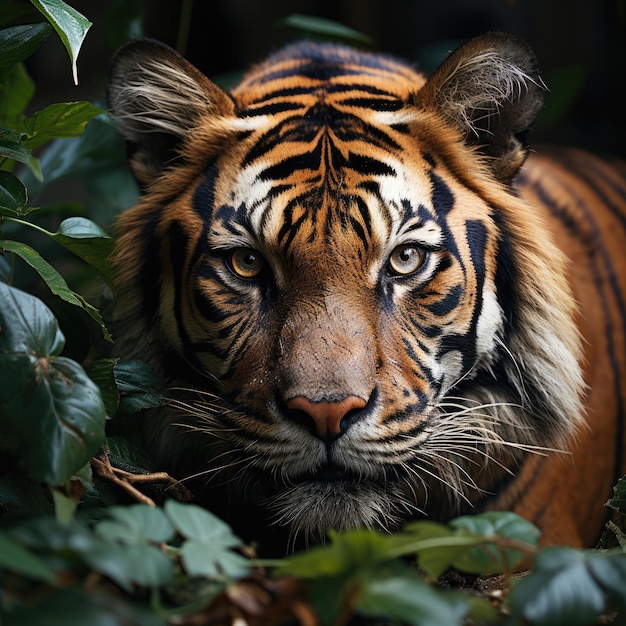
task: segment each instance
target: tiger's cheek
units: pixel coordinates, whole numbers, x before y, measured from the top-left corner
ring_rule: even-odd
[[[442,261],[440,270],[429,283],[413,290],[407,289],[394,295],[393,305],[385,307],[386,311],[381,318],[380,349],[385,358],[380,374],[382,386],[391,414],[400,411],[409,412],[416,416],[428,414],[434,402],[471,368],[477,357],[476,338],[477,321],[480,317],[483,297],[479,297],[479,279],[464,271],[462,263],[452,254]],[[490,328],[485,328],[485,332],[491,332]]]

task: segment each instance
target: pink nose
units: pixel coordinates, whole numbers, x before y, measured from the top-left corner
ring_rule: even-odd
[[[340,401],[334,402],[313,402],[302,396],[297,396],[286,402],[289,409],[302,411],[312,419],[315,425],[316,431],[319,436],[325,436],[338,437],[341,433],[341,421],[350,411],[362,409],[366,406],[367,402],[356,396],[349,396]]]

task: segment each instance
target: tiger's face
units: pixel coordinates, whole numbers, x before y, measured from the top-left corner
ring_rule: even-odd
[[[540,106],[539,82],[530,51],[517,40],[492,34],[465,46],[429,80],[402,63],[333,46],[300,45],[273,56],[228,96],[175,53],[154,43],[135,43],[118,53],[109,87],[112,110],[134,151],[130,164],[147,190],[137,206],[122,216],[115,260],[122,351],[151,361],[176,389],[171,400],[148,421],[151,446],[163,462],[182,473],[201,473],[208,490],[223,493],[236,509],[250,503],[293,538],[322,540],[327,530],[360,527],[391,528],[416,515],[446,516],[481,501],[485,491],[515,468],[533,448],[559,445],[571,435],[579,419],[580,371],[571,297],[563,279],[563,262],[530,209],[519,202],[508,185],[527,153],[520,139]]]

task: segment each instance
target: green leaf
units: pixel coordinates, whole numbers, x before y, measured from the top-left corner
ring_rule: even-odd
[[[229,525],[207,510],[195,505],[180,503],[174,500],[167,500],[164,509],[169,519],[176,529],[183,537],[207,544],[228,547],[235,547],[241,545],[242,541],[234,534]]]
[[[363,529],[340,534],[333,532],[329,532],[330,544],[315,547],[305,552],[288,557],[277,570],[276,575],[283,576],[308,579],[329,576],[335,576],[360,569],[385,560],[389,557],[388,545],[386,541],[387,537],[377,532]]]
[[[614,595],[623,605],[626,600],[625,596],[626,584],[626,555],[621,550],[604,553],[588,553],[567,548],[547,548],[536,555],[533,571],[514,586],[510,594],[510,606],[513,614],[521,617],[538,626],[584,626],[592,623],[608,609],[607,596]]]
[[[19,64],[0,71],[0,119],[5,126],[14,127],[18,125],[21,121],[21,117],[33,96],[35,91],[35,85],[22,64]]]
[[[101,329],[104,337],[108,341],[113,341],[98,310],[80,295],[71,290],[64,278],[56,269],[40,256],[38,252],[24,243],[8,240],[0,240],[0,251],[12,252],[21,258],[37,272],[52,292],[63,300],[84,310],[97,322]]]
[[[79,101],[78,102],[60,103],[53,104],[40,111],[36,112],[31,116],[22,120],[19,129],[27,135],[22,144],[28,149],[32,150],[53,139],[76,137],[82,135],[88,122],[104,111],[89,102]]]
[[[85,367],[90,378],[99,388],[105,407],[108,418],[112,417],[116,412],[119,402],[119,395],[117,391],[113,370],[118,359],[104,358],[89,362]]]
[[[435,580],[445,571],[449,569],[455,561],[477,542],[464,538],[459,541],[448,526],[427,520],[423,520],[407,525],[403,532],[389,538],[400,547],[404,547],[401,553],[406,554],[405,549],[411,546],[411,552],[417,554],[419,564],[429,577]],[[418,549],[415,551],[416,541]]]
[[[64,346],[65,339],[52,312],[39,299],[0,282],[0,355],[24,354],[31,355],[36,358],[47,358],[59,355]]]
[[[75,520],[63,525],[52,518],[40,518],[21,524],[10,531],[9,538],[18,543],[42,553],[53,553],[56,557],[55,562],[65,569],[75,568],[78,561],[82,561],[93,569],[109,577],[115,582],[130,592],[134,583],[146,587],[155,587],[165,585],[171,581],[173,573],[173,561],[157,548],[144,542],[135,545],[121,544],[114,538],[99,538],[84,525]]]
[[[16,543],[11,539],[0,532],[0,568],[17,573],[37,581],[52,584],[56,579],[56,574],[47,564],[38,557]]]
[[[120,436],[108,437],[106,442],[109,449],[109,459],[114,467],[136,474],[155,472],[156,468],[153,462],[149,459],[144,450],[133,441]]]
[[[184,542],[181,548],[181,556],[184,567],[188,575],[193,576],[240,578],[247,576],[250,570],[249,561],[241,555],[226,549],[223,545],[206,543],[194,540]]]
[[[116,242],[91,220],[80,217],[72,217],[64,220],[55,233],[50,233],[51,237],[98,271],[101,276],[110,284],[112,278],[108,259]]]
[[[366,576],[360,578],[360,590],[356,606],[360,611],[372,616],[383,616],[399,622],[417,626],[461,626],[468,611],[468,602],[462,595],[440,592],[429,586],[417,573],[406,568],[400,571],[382,572],[376,569],[368,571]]]
[[[12,432],[19,440],[19,449],[12,451],[32,478],[56,485],[64,483],[90,459],[104,441],[104,408],[98,389],[76,362],[58,355],[64,345],[64,338],[52,313],[39,299],[0,283],[0,370],[4,373],[0,380],[0,417],[4,431]]]
[[[0,68],[6,68],[19,63],[32,55],[42,44],[48,37],[52,31],[51,27],[46,23],[38,23],[36,24],[30,24],[14,26],[0,30]]]
[[[2,127],[0,127],[0,161],[3,159],[10,159],[27,165],[32,171],[36,178],[41,179],[41,171],[39,162],[36,158],[32,156],[31,152],[25,148],[22,142],[22,135],[15,130]]]
[[[371,37],[365,34],[348,27],[341,23],[333,20],[318,17],[299,14],[293,14],[278,22],[279,26],[289,27],[302,32],[308,33],[328,39],[345,41],[355,43],[368,44],[372,43]]]
[[[21,218],[36,209],[27,207],[28,201],[27,191],[24,185],[17,177],[10,173],[5,171],[0,171],[0,215],[13,215]]]
[[[61,0],[31,0],[31,2],[49,21],[61,39],[69,55],[71,61],[74,83],[78,84],[77,68],[76,63],[81,47],[87,32],[92,25],[83,15]]]
[[[179,533],[188,540],[181,547],[181,556],[183,564],[187,573],[193,576],[197,575],[215,577],[224,576],[234,578],[242,577],[248,574],[250,567],[248,561],[242,556],[230,550],[230,548],[240,546],[242,542],[225,522],[203,508],[189,504],[182,504],[174,500],[168,500],[165,504],[165,511],[171,522]]]
[[[450,522],[450,526],[461,536],[483,537],[483,544],[469,549],[451,563],[455,568],[469,573],[482,574],[490,574],[511,571],[537,544],[541,533],[534,525],[523,518],[511,512],[489,512],[478,515],[458,517]],[[514,543],[527,546],[529,551],[520,550],[513,547],[508,547],[500,539],[509,540]]]
[[[137,504],[129,506],[110,507],[106,512],[112,519],[104,520],[97,525],[96,530],[98,535],[110,541],[116,541],[128,545],[140,545],[149,542],[160,543],[169,541],[174,535],[174,529],[163,510],[142,504]]]
[[[159,406],[164,394],[163,383],[145,362],[139,360],[119,361],[114,367],[114,377],[120,397],[120,402],[116,418],[126,417],[144,409]]]
[[[173,561],[157,547],[147,544],[142,544],[122,546],[109,544],[85,555],[93,567],[106,574],[130,590],[129,582],[148,588],[156,588],[169,584],[173,577]]]

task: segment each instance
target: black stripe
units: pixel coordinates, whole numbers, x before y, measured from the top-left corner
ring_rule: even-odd
[[[195,212],[204,220],[205,224],[208,224],[212,217],[215,201],[215,187],[216,181],[219,175],[219,170],[215,164],[210,164],[205,170],[203,179],[194,192],[192,200],[192,206]]]
[[[288,102],[276,102],[263,105],[255,106],[250,106],[240,112],[239,117],[252,117],[266,115],[272,115],[289,111],[297,110],[306,108],[306,105],[302,103]]]
[[[464,292],[460,285],[456,285],[440,300],[437,302],[427,306],[427,310],[438,317],[442,317],[450,314],[458,305],[461,297]]]
[[[397,99],[379,98],[355,97],[350,97],[339,101],[339,104],[346,106],[352,106],[377,111],[396,111],[400,109],[404,106],[403,102]]]
[[[363,175],[372,176],[395,176],[396,172],[392,167],[381,161],[369,156],[349,152],[347,164],[347,167]]]

